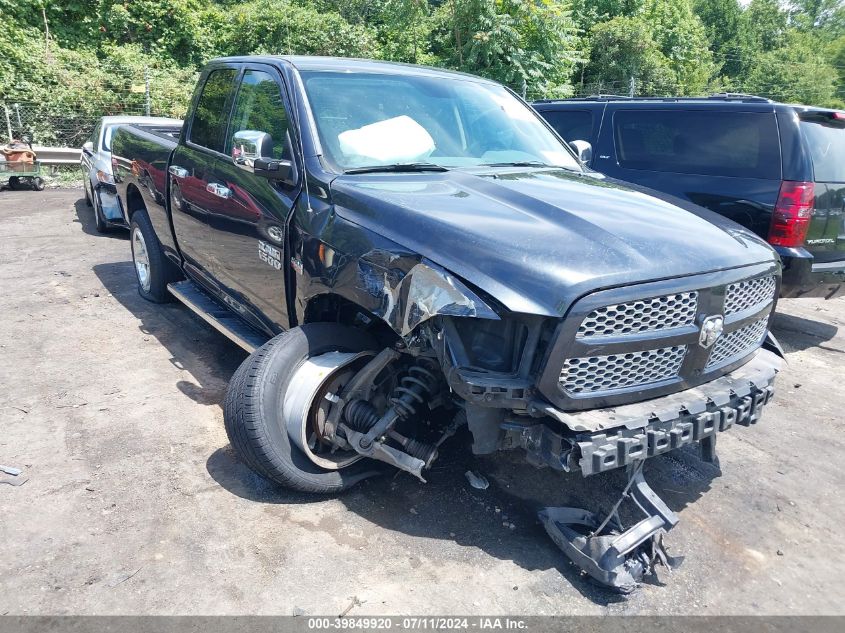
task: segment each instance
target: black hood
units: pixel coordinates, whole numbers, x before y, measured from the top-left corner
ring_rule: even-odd
[[[645,192],[595,174],[578,174],[562,170],[536,170],[480,175],[465,172],[376,174],[339,176],[331,184],[336,213],[440,264],[497,299],[512,312],[552,315],[562,315],[578,297],[599,289],[721,270],[777,260],[776,254],[763,240],[736,224],[697,206],[688,210]]]

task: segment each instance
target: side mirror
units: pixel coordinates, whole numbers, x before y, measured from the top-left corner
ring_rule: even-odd
[[[578,158],[583,164],[587,165],[591,162],[593,150],[591,145],[589,142],[582,140],[573,140],[568,143]]]
[[[296,168],[292,161],[272,157],[272,151],[273,143],[271,135],[264,132],[253,130],[240,130],[233,135],[232,148],[232,159],[234,164],[240,168],[252,174],[270,179],[291,182],[296,181]]]
[[[82,148],[82,152],[89,156],[93,154],[93,142],[91,141],[87,141],[83,144]]]

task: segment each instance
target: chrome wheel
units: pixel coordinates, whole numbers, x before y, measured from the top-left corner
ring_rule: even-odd
[[[151,287],[150,264],[149,256],[146,244],[141,229],[137,226],[133,228],[131,242],[133,259],[139,284],[144,292],[149,292]]]
[[[333,432],[327,429],[328,412],[334,398],[356,373],[354,362],[372,356],[370,352],[358,353],[329,352],[306,360],[298,367],[290,381],[283,404],[283,414],[287,425],[286,432],[291,439],[313,463],[327,470],[339,470],[361,459],[360,455],[352,451],[335,449],[327,435]]]

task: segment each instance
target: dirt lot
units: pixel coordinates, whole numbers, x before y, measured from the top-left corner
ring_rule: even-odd
[[[477,460],[454,447],[436,464],[426,486],[405,475],[371,480],[338,499],[313,499],[281,491],[253,475],[235,459],[223,430],[221,404],[229,378],[245,354],[177,304],[156,307],[137,296],[126,235],[98,236],[78,190],[42,192],[0,192],[0,463],[23,468],[23,486],[0,485],[0,614],[338,614],[354,603],[351,614],[622,614],[845,614],[841,593],[845,475],[842,467],[845,400],[845,300],[783,300],[775,332],[788,351],[789,365],[779,378],[777,398],[757,427],[735,429],[718,439],[722,473],[688,453],[655,459],[646,467],[647,478],[682,519],[668,537],[672,552],[687,558],[664,586],[648,585],[626,599],[586,583],[548,539],[533,516],[539,503],[610,506],[622,481],[617,473],[588,482],[521,465],[519,456]],[[483,492],[470,488],[462,473],[471,466],[488,475],[492,486]]]

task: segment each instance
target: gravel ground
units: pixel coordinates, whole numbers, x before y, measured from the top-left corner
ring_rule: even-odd
[[[340,498],[311,498],[282,491],[253,475],[233,456],[223,428],[220,404],[229,378],[245,354],[178,304],[155,306],[137,296],[125,234],[98,235],[78,189],[41,192],[0,192],[0,463],[23,468],[24,486],[0,485],[0,614],[339,614],[351,605],[350,614],[845,614],[841,591],[845,476],[840,461],[843,451],[845,300],[783,300],[775,329],[788,353],[789,365],[779,378],[777,398],[756,428],[737,428],[719,438],[720,471],[686,451],[649,461],[646,477],[682,520],[668,536],[672,554],[687,557],[681,568],[625,598],[587,583],[546,536],[533,514],[541,503],[609,508],[623,482],[617,472],[585,480],[524,466],[516,454],[480,459],[467,456],[458,437],[423,484],[404,474],[368,481]],[[492,481],[487,491],[471,489],[462,473],[472,467]]]

